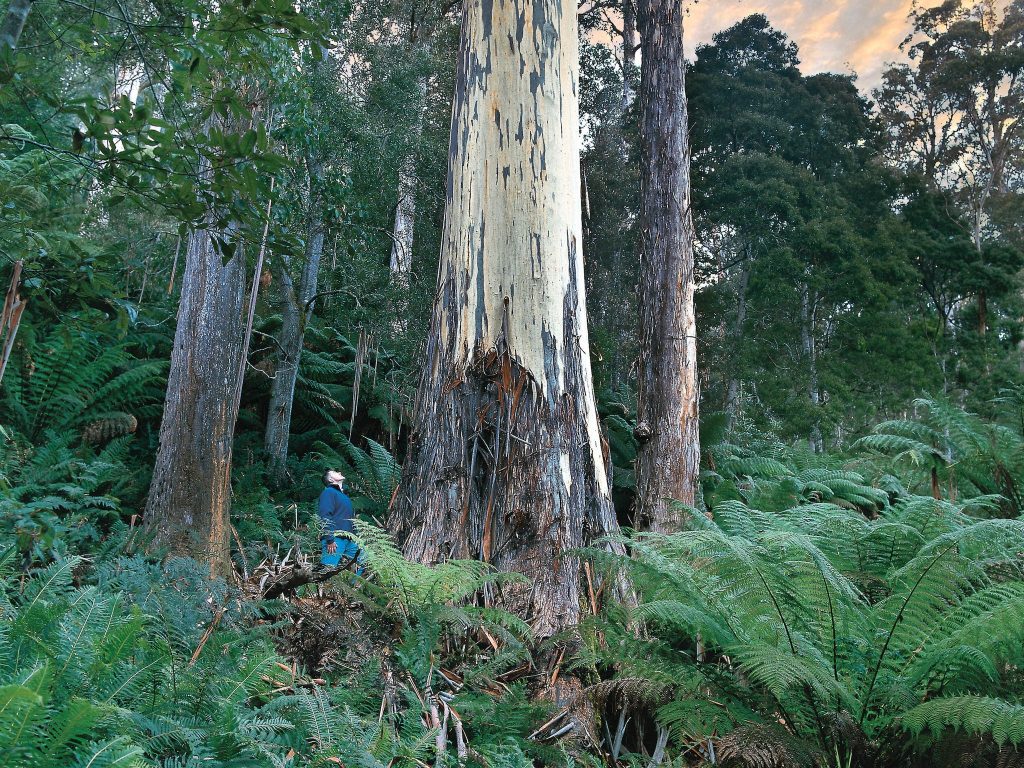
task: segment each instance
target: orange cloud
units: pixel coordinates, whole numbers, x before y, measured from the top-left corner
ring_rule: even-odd
[[[833,0],[829,2],[810,0],[703,0],[691,5],[685,22],[690,56],[698,44],[710,42],[713,34],[726,28],[748,15],[755,13],[764,13],[774,27],[786,33],[799,46],[803,72],[808,73],[828,71],[857,73],[861,89],[869,89],[878,84],[886,63],[902,58],[898,47],[911,28],[908,19],[913,0]]]

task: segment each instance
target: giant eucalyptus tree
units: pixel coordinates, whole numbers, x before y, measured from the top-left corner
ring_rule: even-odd
[[[581,587],[582,569],[574,550],[615,528],[592,382],[583,286],[578,113],[578,38],[575,0],[468,0],[465,4],[451,136],[446,210],[438,285],[408,456],[392,519],[408,556],[427,563],[452,558],[477,558],[528,576],[531,583],[504,587],[504,605],[530,618],[538,637],[547,637],[577,622],[588,591]]]
[[[695,503],[699,469],[698,398],[693,261],[693,228],[690,208],[689,155],[684,68],[683,27],[683,0],[637,0],[642,56],[640,92],[642,180],[640,311],[641,315],[637,437],[641,443],[637,459],[637,525],[666,533],[679,528],[679,517],[669,501],[674,499],[690,505]]]
[[[190,168],[190,174],[168,173],[161,178],[174,190],[173,202],[190,229],[158,449],[144,518],[153,549],[173,555],[189,556],[208,564],[212,576],[226,575],[230,568],[230,510],[232,447],[259,281],[254,276],[247,311],[243,312],[246,289],[246,254],[257,254],[257,276],[267,240],[274,186],[271,170],[278,161],[265,162],[270,152],[269,84],[294,75],[292,52],[304,38],[314,45],[324,45],[317,28],[286,0],[273,0],[269,10],[253,17],[246,4],[215,4],[205,9],[190,38],[180,44],[202,44],[201,51],[217,59],[196,58],[191,103],[179,106],[184,123],[202,125],[202,131],[178,131],[179,139],[165,149],[173,168]]]

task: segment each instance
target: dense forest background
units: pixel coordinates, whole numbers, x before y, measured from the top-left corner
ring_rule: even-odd
[[[685,532],[636,534],[637,457],[646,436],[637,425],[644,183],[640,39],[632,0],[590,0],[579,7],[582,246],[594,387],[619,526],[611,546],[587,546],[584,620],[567,635],[533,637],[529,620],[490,596],[515,591],[517,578],[462,559],[432,568],[404,558],[386,528],[409,451],[443,244],[463,3],[420,1],[11,0],[0,33],[0,279],[11,286],[0,332],[0,525],[4,590],[0,608],[0,766],[203,765],[1020,765],[1024,731],[1024,579],[1019,518],[1024,492],[1024,4],[953,0],[912,10],[907,39],[876,89],[864,90],[852,74],[802,72],[798,44],[756,14],[715,35],[686,67],[700,422],[700,482]],[[196,285],[223,293],[233,330],[209,341],[200,361],[224,387],[230,520],[223,536],[229,571],[159,555],[178,544],[150,519],[168,479],[199,470],[157,462],[168,392],[213,391],[170,374],[178,317]],[[328,467],[347,474],[373,576],[310,585],[319,549],[314,505]],[[202,275],[189,273],[198,231],[215,258]],[[574,703],[546,695],[562,675],[580,681]],[[207,428],[183,418],[182,435]]]

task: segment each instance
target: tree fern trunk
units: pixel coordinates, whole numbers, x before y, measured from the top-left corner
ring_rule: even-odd
[[[234,398],[244,334],[242,318],[245,279],[242,247],[237,247],[231,259],[224,261],[212,238],[231,240],[231,234],[206,228],[193,231],[189,237],[178,317],[160,435],[160,441],[145,516],[152,548],[174,555],[193,557],[210,565],[212,575],[225,575],[230,569],[229,548],[230,473],[235,415]]]
[[[664,532],[678,530],[682,522],[668,500],[675,499],[691,506],[696,502],[700,455],[698,424],[698,394],[692,241],[693,233],[690,205],[688,140],[684,69],[682,0],[639,0],[638,13],[643,49],[640,90],[643,179],[642,197],[640,311],[641,315],[638,402],[638,435],[642,440],[637,459],[637,526]]]
[[[610,500],[591,377],[582,275],[576,5],[568,0],[469,0],[465,6],[450,148],[447,209],[436,298],[408,456],[392,522],[409,556],[423,562],[472,557],[527,575],[532,584],[506,586],[502,595],[505,606],[528,617],[541,638],[578,623],[582,599],[580,561],[571,551],[616,528]]]

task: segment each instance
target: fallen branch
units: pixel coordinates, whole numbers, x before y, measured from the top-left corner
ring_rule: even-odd
[[[343,572],[348,571],[355,559],[351,558],[348,562],[343,563],[336,567],[331,568],[319,566],[298,566],[288,571],[266,578],[260,589],[261,597],[265,599],[273,599],[293,591],[299,587],[309,584],[316,584],[324,582]]]
[[[216,614],[213,620],[204,632],[195,650],[190,659],[188,666],[193,666],[199,657],[203,648],[219,624],[225,611],[222,607]]]
[[[533,740],[542,734],[543,731],[553,726],[569,714],[569,708],[564,708],[553,717],[543,724],[528,736],[528,740]]]

